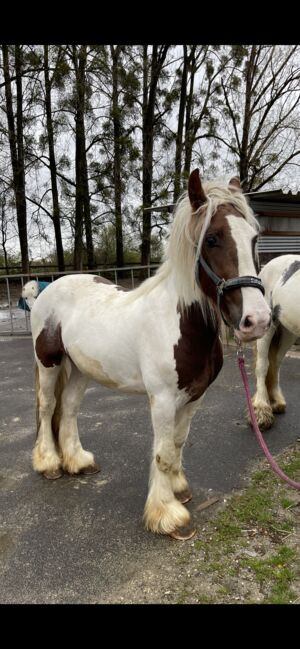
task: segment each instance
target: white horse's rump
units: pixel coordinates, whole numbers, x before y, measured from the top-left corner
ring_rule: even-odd
[[[194,415],[207,388],[216,377],[222,366],[222,351],[219,338],[220,317],[216,308],[217,292],[211,280],[201,270],[198,278],[200,289],[195,280],[195,272],[199,251],[215,273],[226,279],[246,274],[256,275],[253,243],[257,234],[256,222],[243,194],[236,189],[215,183],[202,184],[196,170],[190,176],[188,193],[178,202],[165,261],[155,276],[147,280],[138,288],[127,293],[93,275],[74,275],[59,279],[41,294],[33,308],[31,318],[34,348],[38,370],[38,435],[33,454],[34,468],[50,478],[59,477],[63,470],[69,473],[97,471],[93,454],[82,449],[77,428],[77,416],[88,379],[93,379],[109,387],[128,392],[147,393],[149,397],[154,435],[153,454],[148,495],[145,507],[145,524],[149,530],[188,539],[195,531],[190,525],[190,514],[182,504],[191,498],[191,494],[182,466],[182,450]],[[250,340],[263,334],[269,325],[270,310],[259,289],[246,287],[232,290],[222,296],[220,307],[242,340]],[[69,364],[69,374],[65,372],[66,358]]]
[[[270,328],[263,338],[257,340],[256,377],[256,392],[253,398],[253,403],[259,427],[266,429],[271,427],[274,421],[274,413],[284,413],[286,408],[286,402],[280,386],[280,366],[288,350],[300,335],[300,255],[289,254],[278,257],[270,261],[262,270],[260,275],[265,288],[265,296],[272,309],[272,323]]]

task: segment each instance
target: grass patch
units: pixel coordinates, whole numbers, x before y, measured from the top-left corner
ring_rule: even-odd
[[[294,559],[296,555],[295,551],[283,545],[276,554],[266,559],[258,559],[250,558],[241,562],[241,565],[244,565],[251,569],[255,574],[257,579],[261,584],[265,581],[275,579],[278,583],[292,580],[293,575],[292,571],[287,566],[290,560]]]
[[[282,497],[280,501],[281,505],[284,509],[287,509],[294,505],[294,501],[287,497]]]
[[[294,457],[293,459],[289,459],[286,463],[283,464],[283,469],[286,474],[291,478],[295,480],[300,479],[300,457]]]
[[[274,475],[268,467],[255,472],[251,479],[251,484],[242,494],[233,496],[228,503],[225,510],[218,513],[214,519],[210,521],[203,537],[194,543],[195,549],[204,554],[203,571],[218,588],[213,601],[217,603],[236,600],[235,583],[237,592],[241,581],[244,588],[247,579],[250,587],[248,596],[246,586],[239,599],[244,603],[254,603],[252,592],[261,593],[257,601],[276,604],[293,602],[299,595],[293,589],[293,583],[300,579],[300,550],[282,543],[295,528],[295,501],[290,498],[291,489]],[[300,478],[300,456],[299,447],[292,451],[285,452],[279,464],[288,475],[296,480]],[[228,581],[232,580],[232,588],[228,587]]]

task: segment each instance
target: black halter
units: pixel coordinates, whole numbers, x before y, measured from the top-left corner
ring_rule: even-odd
[[[225,290],[230,290],[242,287],[249,287],[258,288],[264,295],[265,291],[261,279],[254,276],[243,276],[226,280],[220,277],[213,272],[200,253],[196,263],[196,281],[199,287],[201,288],[199,277],[201,266],[211,280],[212,280],[216,287],[217,295],[217,304],[223,320],[226,325],[231,326],[226,321],[223,315],[220,305],[220,299]]]

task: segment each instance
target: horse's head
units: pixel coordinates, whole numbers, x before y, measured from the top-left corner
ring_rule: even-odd
[[[22,289],[22,297],[25,298],[37,297],[39,292],[38,283],[36,280],[31,280],[24,285]]]
[[[258,232],[258,225],[240,187],[239,179],[236,177],[231,180],[228,187],[215,183],[201,184],[198,168],[190,174],[188,189],[189,198],[193,211],[191,226],[196,244],[198,240],[196,259],[196,279],[202,291],[218,305],[227,324],[233,325],[235,336],[242,341],[249,341],[263,336],[270,325],[270,309],[263,296],[264,290],[257,276],[258,270],[256,247]]]

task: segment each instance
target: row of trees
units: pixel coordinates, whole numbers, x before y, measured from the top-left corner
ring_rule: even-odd
[[[150,263],[151,247],[165,230],[166,216],[150,209],[163,203],[175,201],[186,185],[186,180],[192,167],[198,166],[206,177],[239,173],[246,192],[272,187],[272,182],[284,188],[297,189],[295,169],[299,166],[300,89],[300,71],[299,46],[293,46],[127,45],[2,45],[0,68],[0,224],[0,240],[6,267],[11,243],[18,235],[23,272],[29,272],[29,248],[35,236],[48,242],[50,251],[54,240],[58,270],[65,269],[65,250],[72,251],[74,269],[80,270],[85,262],[90,270],[98,264],[97,250],[112,233],[114,241],[111,263],[124,266],[124,253],[128,248],[139,250],[142,265]]]

